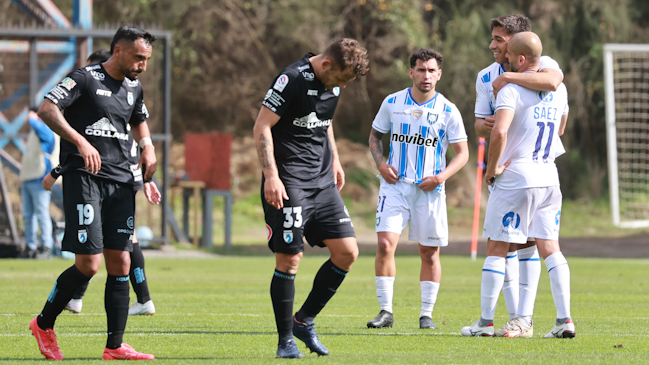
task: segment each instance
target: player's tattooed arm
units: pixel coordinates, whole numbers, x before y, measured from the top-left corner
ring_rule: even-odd
[[[272,140],[269,139],[262,133],[259,138],[257,145],[258,156],[263,169],[270,168],[275,165],[274,159],[270,157],[273,156],[273,151]]]
[[[289,199],[288,195],[279,175],[274,154],[273,140],[271,128],[279,121],[280,117],[265,106],[262,106],[254,126],[253,131],[259,159],[263,170],[263,174],[265,178],[264,189],[264,198],[269,204],[277,209],[281,209],[284,205],[284,201]]]
[[[371,153],[374,160],[376,164],[377,168],[386,182],[392,184],[396,183],[399,179],[397,172],[394,167],[384,162],[383,157],[383,147],[382,138],[383,134],[373,128],[372,128],[369,139],[369,144]]]
[[[373,128],[372,129],[369,138],[369,145],[371,153],[377,168],[383,163],[383,145],[382,138],[384,134],[380,132]]]

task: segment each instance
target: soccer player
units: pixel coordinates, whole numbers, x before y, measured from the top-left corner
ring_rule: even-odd
[[[57,318],[77,289],[96,274],[102,262],[102,253],[106,258],[107,280],[105,294],[105,305],[108,329],[106,346],[102,358],[107,360],[124,359],[131,360],[154,359],[153,355],[139,353],[122,341],[128,315],[130,256],[134,223],[134,179],[141,171],[132,169],[129,157],[132,146],[127,129],[128,123],[139,132],[139,143],[143,148],[140,162],[146,166],[145,181],[152,176],[156,168],[155,152],[146,125],[147,111],[143,101],[143,90],[136,77],[145,71],[155,37],[139,28],[127,24],[117,31],[111,43],[111,57],[107,62],[84,67],[72,72],[47,94],[38,114],[61,138],[61,168],[66,226],[62,249],[76,253],[75,264],[60,275],[40,314],[30,322],[30,328],[38,343],[40,351],[47,359],[56,360],[63,359],[53,327]]]
[[[490,154],[485,177],[486,183],[494,188],[488,200],[483,237],[488,238],[487,255],[483,266],[481,290],[481,318],[470,326],[462,328],[461,333],[465,336],[494,336],[493,320],[498,296],[504,282],[507,251],[511,243],[524,244],[528,238],[534,238],[548,270],[557,314],[555,326],[545,337],[571,338],[575,336],[575,328],[570,316],[570,272],[565,258],[560,250],[558,239],[562,199],[555,160],[559,131],[566,124],[562,123],[568,111],[566,87],[561,83],[556,92],[533,90],[514,84],[507,84],[497,95],[495,124],[491,132]],[[542,50],[541,40],[533,32],[521,32],[510,38],[508,46],[508,57],[513,72],[538,72]],[[533,337],[532,327],[516,317],[508,323],[504,337]]]
[[[413,86],[389,95],[384,100],[373,122],[369,140],[370,149],[380,174],[380,188],[376,216],[376,231],[379,238],[375,266],[376,294],[382,310],[375,318],[367,323],[368,328],[392,327],[393,323],[393,287],[396,274],[395,252],[402,230],[410,223],[409,239],[418,242],[421,261],[420,281],[421,295],[421,310],[418,323],[422,329],[437,329],[431,318],[440,285],[441,275],[440,248],[448,245],[448,224],[444,183],[467,163],[469,155],[466,134],[460,113],[456,106],[436,91],[436,83],[441,79],[443,55],[431,49],[420,49],[411,56],[409,75],[413,82]],[[388,161],[384,163],[382,138],[387,132],[390,137],[390,152]],[[453,159],[446,166],[446,154],[449,144],[455,152]]]
[[[338,191],[343,187],[345,176],[340,164],[331,123],[341,90],[357,76],[364,76],[368,71],[367,51],[355,40],[345,38],[332,43],[320,54],[309,53],[283,70],[266,94],[254,127],[254,135],[263,172],[261,193],[268,233],[268,243],[276,258],[276,266],[271,283],[271,296],[279,338],[277,358],[302,358],[303,354],[297,348],[294,336],[304,342],[309,350],[320,355],[329,355],[329,350],[320,342],[314,327],[314,319],[335,293],[358,256],[358,249],[351,219]],[[304,249],[303,237],[312,246],[328,247],[331,259],[324,263],[316,275],[311,292],[300,310],[292,316],[295,288],[294,281]]]
[[[155,312],[155,307],[151,299],[145,274],[144,267],[144,257],[134,230],[133,235],[133,250],[130,254],[131,262],[130,274],[129,275],[131,284],[137,297],[137,301],[132,304],[129,308],[128,315],[153,315]],[[133,187],[135,191],[144,189],[148,201],[152,204],[159,204],[161,196],[156,185],[153,181],[143,182],[141,174],[134,177],[134,183]],[[82,299],[90,281],[81,286],[74,294],[73,298],[66,305],[65,309],[75,313],[80,313],[82,309],[83,303]],[[88,57],[86,66],[106,62],[110,57],[110,50],[106,49],[100,49],[92,54]],[[60,175],[60,164],[42,179],[42,186],[49,191]],[[131,166],[138,170],[139,159],[138,154],[139,151],[137,142],[133,141],[133,146],[129,154],[131,162]],[[147,128],[146,134],[148,134],[148,126],[143,124],[143,128]],[[129,134],[129,140],[134,138]],[[141,140],[140,136],[137,140]]]
[[[521,73],[511,72],[509,63],[506,56],[508,40],[515,34],[526,31],[531,31],[531,25],[529,19],[522,15],[511,14],[491,19],[491,34],[492,40],[489,46],[494,55],[495,62],[479,72],[476,82],[475,128],[477,133],[480,137],[488,137],[493,127],[496,92],[508,83],[514,83],[534,90],[549,91],[556,91],[563,79],[563,74],[557,62],[545,55],[540,58],[539,69],[538,73]],[[528,325],[532,327],[532,315],[541,269],[541,265],[538,252],[533,241],[523,245],[512,244],[506,257],[505,283],[503,287],[503,293],[510,320],[517,316],[525,321]],[[558,154],[565,152],[560,141],[555,141],[558,145]],[[495,331],[496,335],[503,336],[504,328]]]

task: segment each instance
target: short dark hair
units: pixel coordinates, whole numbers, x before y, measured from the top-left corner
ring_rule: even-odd
[[[90,64],[101,63],[105,62],[110,58],[111,54],[109,50],[107,49],[101,49],[97,51],[96,51],[90,55],[87,59],[87,63]]]
[[[531,24],[528,18],[523,15],[517,14],[511,14],[491,19],[491,30],[497,27],[502,27],[508,35],[511,35],[527,31],[531,31]]]
[[[329,57],[334,64],[343,70],[352,69],[356,76],[365,76],[369,70],[368,50],[361,46],[359,42],[353,39],[347,38],[343,38],[329,45],[323,53],[325,56]]]
[[[431,59],[435,59],[437,62],[438,68],[442,68],[441,67],[443,60],[443,55],[433,49],[425,49],[421,48],[411,55],[410,62],[410,68],[414,68],[417,60],[421,60],[425,62]]]
[[[110,54],[112,55],[114,51],[115,45],[120,41],[124,39],[134,42],[138,39],[143,38],[150,46],[154,43],[157,38],[151,34],[140,28],[129,24],[127,24],[119,28],[114,37],[111,43]]]

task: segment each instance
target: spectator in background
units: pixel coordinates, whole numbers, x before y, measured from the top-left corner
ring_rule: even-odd
[[[19,176],[21,183],[22,212],[26,239],[26,248],[20,257],[25,258],[51,258],[53,245],[52,224],[49,209],[51,197],[51,192],[44,189],[41,182],[43,178],[54,166],[58,165],[58,150],[57,135],[39,118],[34,110],[30,110],[28,116],[31,130],[28,137],[26,149],[21,162],[22,166]],[[38,227],[40,225],[42,250],[38,250]]]

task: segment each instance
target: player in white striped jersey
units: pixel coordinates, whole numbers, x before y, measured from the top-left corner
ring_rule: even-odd
[[[557,169],[554,163],[559,132],[565,125],[563,115],[567,114],[567,91],[563,84],[554,92],[532,90],[510,83],[498,93],[496,108],[496,120],[491,134],[490,155],[485,177],[486,183],[494,188],[489,198],[486,214],[483,237],[488,238],[487,255],[483,268],[481,290],[482,317],[471,326],[465,327],[461,331],[464,336],[494,335],[493,322],[498,296],[504,282],[505,260],[510,243],[525,244],[528,238],[534,238],[548,269],[557,315],[556,325],[545,337],[571,338],[575,336],[575,328],[570,316],[570,272],[565,258],[560,251],[558,239],[562,197]],[[513,72],[537,72],[542,49],[541,41],[533,32],[522,32],[513,36],[508,45],[508,56]],[[531,314],[530,321],[517,317],[511,320],[504,329],[503,337],[532,337]]]
[[[421,49],[411,56],[409,74],[414,86],[386,96],[373,122],[369,142],[373,157],[380,173],[380,188],[376,219],[378,246],[375,266],[377,295],[381,308],[380,314],[366,325],[371,328],[391,327],[393,323],[392,305],[393,287],[396,271],[394,253],[403,229],[409,224],[409,239],[418,242],[422,262],[420,276],[422,307],[420,314],[420,328],[437,328],[431,318],[441,279],[440,248],[448,244],[448,228],[444,182],[458,171],[468,160],[467,137],[461,116],[456,106],[435,90],[436,83],[441,77],[442,54],[430,49]],[[382,135],[390,133],[390,152],[387,163],[383,160]],[[453,159],[446,166],[446,154],[449,144],[455,152]]]
[[[515,34],[531,30],[531,25],[528,18],[522,15],[511,14],[491,19],[492,39],[489,48],[493,51],[495,62],[479,72],[476,82],[475,127],[477,134],[481,137],[488,137],[494,122],[494,112],[496,104],[495,93],[509,82],[535,90],[556,91],[563,78],[563,74],[557,62],[546,56],[541,56],[538,73],[522,73],[510,72],[510,66],[506,56],[508,40]],[[510,320],[517,316],[527,318],[532,313],[541,270],[541,264],[537,250],[533,242],[525,245],[512,244],[508,253],[503,292]],[[557,156],[565,152],[559,138],[555,143],[557,147]],[[497,330],[495,335],[502,335],[502,331]]]

